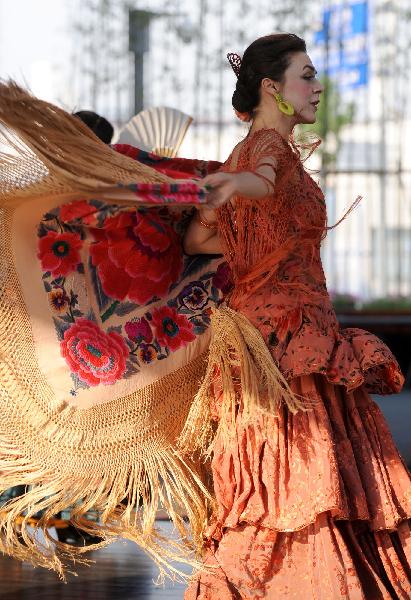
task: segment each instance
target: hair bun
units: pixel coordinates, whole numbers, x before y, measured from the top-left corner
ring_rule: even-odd
[[[239,80],[238,80],[232,99],[232,104],[235,110],[236,110],[240,113],[246,113],[251,112],[254,107],[254,100],[244,84]]]

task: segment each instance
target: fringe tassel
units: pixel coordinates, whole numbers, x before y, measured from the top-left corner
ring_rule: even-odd
[[[204,372],[204,358],[200,357],[171,376],[165,392],[171,393],[178,419],[170,425],[178,431],[162,429],[155,421],[135,417],[134,412],[144,409],[145,397],[130,399],[127,425],[134,439],[118,435],[115,408],[111,409],[113,428],[93,425],[93,411],[77,411],[62,404],[45,413],[31,393],[25,393],[20,380],[11,372],[6,363],[0,364],[0,407],[3,416],[0,425],[0,493],[19,484],[28,487],[24,494],[9,501],[0,508],[0,551],[15,558],[55,571],[64,580],[70,563],[87,563],[82,554],[122,538],[135,542],[158,565],[160,582],[166,577],[186,582],[189,576],[173,564],[174,560],[201,569],[200,556],[204,531],[212,498],[203,480],[202,467],[192,458],[186,458],[175,448],[175,435],[182,429],[192,397]],[[101,543],[83,548],[68,546],[52,538],[48,530],[57,513],[69,510],[73,525],[103,539]],[[165,539],[154,525],[158,509],[166,510],[175,528],[175,539]],[[99,522],[89,521],[85,515],[91,509],[99,514]],[[12,398],[13,390],[20,390],[18,406]]]
[[[218,435],[227,441],[235,432],[236,414],[241,413],[242,420],[246,422],[263,413],[275,416],[284,404],[293,413],[302,410],[308,410],[312,405],[312,401],[300,398],[294,394],[273,359],[261,334],[245,316],[223,304],[213,311],[211,318],[211,338],[207,370],[204,379],[192,405],[186,422],[178,443],[183,452],[198,450],[203,454],[209,454],[212,450],[212,439]],[[211,403],[220,389],[222,400],[217,431],[213,431]]]
[[[28,191],[32,197],[35,193],[95,193],[101,188],[116,186],[120,182],[124,184],[133,183],[137,180],[141,183],[172,182],[170,178],[149,167],[115,151],[96,137],[91,130],[76,117],[52,104],[34,97],[15,83],[11,82],[0,82],[0,124],[14,132],[19,139],[3,131],[1,135],[5,138],[9,146],[13,147],[17,155],[1,154],[0,159],[6,173],[0,187],[2,194],[21,196]],[[21,139],[26,146],[22,146]]]
[[[2,476],[1,491],[18,484],[31,486],[25,494],[10,501],[0,510],[0,550],[14,558],[56,571],[64,580],[68,562],[88,563],[78,555],[104,546],[121,537],[137,543],[157,565],[160,571],[160,581],[167,577],[174,580],[187,581],[187,575],[173,565],[173,561],[182,561],[196,568],[201,567],[194,555],[200,551],[201,536],[206,520],[205,500],[209,494],[199,479],[187,487],[189,466],[173,452],[166,452],[148,456],[134,466],[131,472],[116,470],[115,478],[109,473],[100,483],[92,477],[73,480],[69,486],[66,477],[59,478],[39,468],[36,472],[29,464],[25,473],[22,464],[18,468],[18,478]],[[71,522],[82,530],[102,538],[102,542],[85,548],[74,548],[53,539],[48,530],[56,513],[71,508]],[[155,528],[155,516],[159,506],[167,511],[178,533],[175,540],[164,539]],[[101,522],[94,522],[83,516],[91,508],[100,513]],[[43,515],[38,519],[33,518],[40,510]],[[44,537],[44,543],[38,538],[41,531]],[[197,549],[193,540],[198,542]],[[129,492],[124,496],[124,489]],[[182,503],[176,504],[178,498]]]

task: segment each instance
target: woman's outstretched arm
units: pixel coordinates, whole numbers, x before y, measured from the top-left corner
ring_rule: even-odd
[[[276,162],[274,158],[265,158],[263,163],[259,164],[254,172],[248,171],[233,173],[220,172],[208,176],[198,183],[209,188],[207,207],[199,209],[193,218],[186,232],[184,239],[184,251],[188,254],[218,254],[222,252],[221,244],[219,239],[216,215],[214,209],[222,206],[237,195],[256,199],[264,197],[273,192],[275,183],[275,176]]]

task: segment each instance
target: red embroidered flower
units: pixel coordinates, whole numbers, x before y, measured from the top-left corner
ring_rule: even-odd
[[[95,220],[95,214],[97,209],[84,200],[78,200],[61,206],[60,211],[60,219],[64,222],[81,221],[82,223],[89,224],[93,223]]]
[[[142,318],[134,321],[130,321],[126,322],[125,326],[125,330],[127,335],[130,340],[135,341],[139,343],[143,340],[147,342],[151,342],[153,337],[152,331],[148,322],[143,316]]]
[[[168,347],[173,351],[187,344],[195,339],[191,322],[183,315],[179,315],[176,310],[167,306],[163,306],[152,313],[152,324],[154,328],[158,342],[162,345]]]
[[[44,271],[50,271],[53,276],[65,276],[76,269],[81,260],[80,255],[80,250],[82,245],[82,241],[79,235],[75,233],[60,233],[53,231],[49,231],[47,235],[39,238],[38,248],[39,250],[37,255],[41,262],[42,267]]]
[[[143,215],[137,212],[124,212],[106,220],[104,228],[92,231],[96,241],[90,248],[91,260],[97,271],[103,290],[109,297],[121,300],[127,298],[140,304],[144,304],[155,296],[164,298],[172,284],[178,280],[183,266],[180,239],[172,227],[167,225],[155,212],[151,211]]]
[[[79,318],[65,333],[60,347],[62,356],[64,357],[72,372],[76,373],[80,379],[90,386],[113,384],[121,378],[126,369],[126,361],[129,351],[124,339],[115,331],[107,333],[100,329],[96,323],[84,318]]]

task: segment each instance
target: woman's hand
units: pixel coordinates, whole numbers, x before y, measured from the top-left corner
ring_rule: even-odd
[[[208,176],[198,182],[198,185],[206,188],[208,192],[206,203],[206,207],[216,209],[227,203],[235,195],[258,199],[266,197],[274,192],[276,176],[276,162],[268,159],[253,171],[244,171],[233,173],[229,173],[219,172]]]
[[[208,176],[198,182],[198,185],[206,188],[208,192],[206,206],[215,209],[220,207],[227,203],[237,192],[237,178],[236,174],[230,173],[215,173]]]

